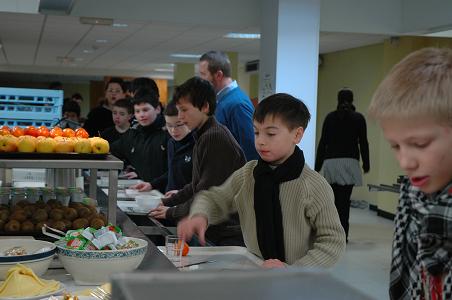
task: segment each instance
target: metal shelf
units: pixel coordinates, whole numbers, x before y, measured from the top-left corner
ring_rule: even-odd
[[[107,213],[108,221],[113,224],[116,224],[117,189],[118,187],[118,170],[123,169],[123,162],[112,155],[108,155],[105,159],[94,160],[52,159],[39,160],[35,159],[0,159],[0,178],[4,178],[4,168],[21,168],[64,169],[90,169],[89,186],[89,196],[92,198],[96,198],[97,188],[97,169],[104,169],[109,170],[109,182],[108,186],[109,190],[108,197]]]

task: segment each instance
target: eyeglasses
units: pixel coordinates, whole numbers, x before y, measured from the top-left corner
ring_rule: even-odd
[[[184,124],[178,124],[174,125],[166,124],[167,129],[170,130],[180,129],[182,127],[186,125]]]
[[[122,93],[123,91],[119,89],[108,89],[107,92],[110,93]]]

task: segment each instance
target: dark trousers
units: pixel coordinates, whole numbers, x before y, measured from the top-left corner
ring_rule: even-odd
[[[331,184],[334,193],[335,199],[335,205],[337,209],[342,227],[343,227],[345,232],[347,241],[348,241],[349,223],[350,206],[351,202],[350,199],[353,187],[353,185],[345,185]]]

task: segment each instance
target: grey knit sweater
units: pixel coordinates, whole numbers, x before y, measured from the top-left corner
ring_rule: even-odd
[[[305,165],[300,177],[291,181],[285,182],[280,185],[280,198],[283,222],[284,234],[285,255],[287,263],[305,266],[330,267],[336,263],[345,249],[345,235],[334,204],[334,197],[331,187],[322,176]],[[238,170],[222,185],[218,187],[213,187],[196,195],[190,211],[190,216],[199,214],[207,216],[209,224],[216,224],[223,221],[227,215],[233,212],[238,212],[243,235],[246,246],[250,252],[262,257],[257,240],[254,204],[254,182],[253,171],[258,161],[251,161]]]

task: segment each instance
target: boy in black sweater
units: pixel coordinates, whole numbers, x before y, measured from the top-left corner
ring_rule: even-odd
[[[144,181],[150,182],[163,174],[167,171],[167,154],[166,147],[169,136],[163,129],[165,124],[164,119],[160,113],[160,108],[158,99],[155,93],[146,89],[138,90],[132,102],[134,107],[134,114],[139,124],[136,128],[131,128],[118,140],[111,145],[111,150],[112,154],[123,160],[134,168],[136,172],[130,172],[125,175],[129,178],[140,178]]]

